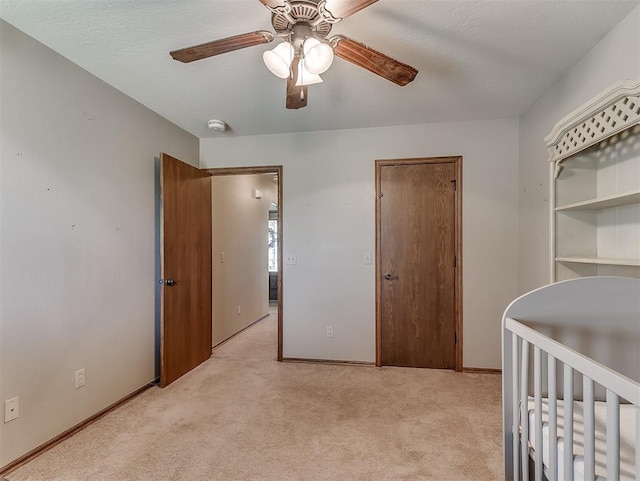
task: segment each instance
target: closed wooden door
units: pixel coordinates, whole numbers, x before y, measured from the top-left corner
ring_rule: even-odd
[[[210,174],[182,162],[166,154],[161,154],[161,273],[163,281],[161,304],[160,380],[163,388],[209,358],[211,354],[212,342],[212,226]]]
[[[458,180],[461,158],[417,159],[393,161],[379,161],[376,166],[377,188],[378,194],[377,227],[378,365],[386,365],[431,368],[462,369],[457,361],[458,294],[457,290],[459,205],[457,195]]]

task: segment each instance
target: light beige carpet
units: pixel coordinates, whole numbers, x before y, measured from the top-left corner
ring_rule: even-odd
[[[275,315],[270,317],[217,349],[211,359],[164,390],[154,387],[23,467],[5,476],[11,481],[237,480],[321,480],[426,480],[454,481],[502,479],[500,376],[417,369],[279,363],[274,360],[276,349]]]

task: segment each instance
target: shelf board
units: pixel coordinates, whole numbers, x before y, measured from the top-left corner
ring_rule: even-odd
[[[629,266],[640,266],[640,259],[609,258],[591,257],[557,257],[555,261],[562,262],[572,263],[593,264],[608,265]]]
[[[636,203],[640,203],[640,191],[634,191],[588,200],[557,207],[555,210],[559,212],[564,211],[587,210],[598,210],[628,205]]]

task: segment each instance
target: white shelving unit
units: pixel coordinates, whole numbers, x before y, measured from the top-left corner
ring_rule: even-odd
[[[595,275],[614,275],[640,278],[640,80],[627,80],[615,84],[561,120],[544,140],[549,148],[551,167],[551,225],[552,281]]]
[[[560,206],[555,208],[556,212],[579,210],[597,210],[635,204],[640,203],[640,191],[633,192],[612,195],[600,198],[595,198],[566,205]]]
[[[640,260],[636,259],[613,258],[595,257],[556,257],[556,261],[566,263],[588,264],[592,264],[618,266],[640,266]]]

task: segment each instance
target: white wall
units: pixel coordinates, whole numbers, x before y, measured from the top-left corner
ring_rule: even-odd
[[[519,240],[520,250],[519,263],[520,267],[519,290],[525,292],[550,282],[549,199],[549,170],[547,150],[543,139],[560,119],[616,81],[629,78],[640,78],[640,6],[632,11],[626,18],[575,65],[571,67],[555,85],[541,96],[520,119],[520,161],[519,177],[520,189],[520,225]]]
[[[267,238],[268,213],[271,202],[278,203],[277,184],[272,181],[273,174],[254,174],[250,175],[229,175],[212,177],[213,279],[213,346],[227,339],[255,321],[267,315],[269,311],[268,288],[268,261]],[[263,197],[257,200],[252,195],[254,188],[262,191]],[[224,263],[221,259],[224,252]]]
[[[375,212],[374,163],[375,159],[463,155],[463,201],[464,363],[466,367],[500,368],[500,320],[503,309],[517,295],[518,257],[517,120],[503,120],[432,124],[410,126],[201,140],[201,167],[256,165],[283,165],[283,183],[284,255],[297,255],[297,265],[284,265],[284,357],[363,361],[375,361],[375,265],[363,265],[363,253],[375,251]],[[335,325],[335,338],[325,337],[328,324]]]
[[[0,232],[0,401],[20,396],[20,417],[7,424],[0,423],[0,467],[153,380],[154,371],[154,157],[161,151],[197,164],[199,144],[195,138],[4,22],[0,22],[1,71]],[[82,367],[86,369],[86,387],[74,390],[74,372]]]

